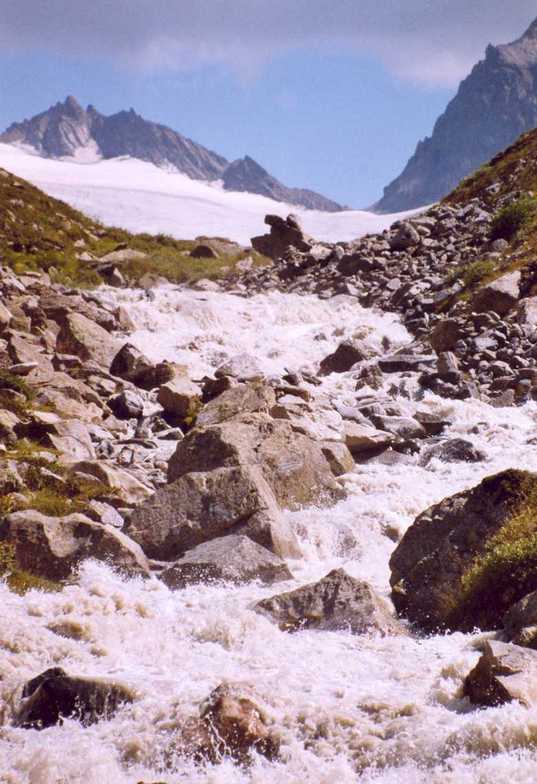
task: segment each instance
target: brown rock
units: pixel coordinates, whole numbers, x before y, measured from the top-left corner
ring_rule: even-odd
[[[120,345],[119,341],[110,335],[108,331],[93,321],[78,313],[69,313],[61,325],[57,340],[57,349],[59,353],[74,354],[85,360],[93,360],[103,367],[108,369],[117,353]]]
[[[514,701],[519,702],[528,707],[533,706],[537,703],[537,652],[514,645],[488,639],[482,645],[482,655],[478,663],[465,680],[463,692],[473,704],[484,706],[496,706]]]

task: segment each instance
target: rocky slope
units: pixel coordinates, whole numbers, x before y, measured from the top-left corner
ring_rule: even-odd
[[[250,158],[230,163],[224,158],[167,127],[144,119],[132,109],[107,116],[100,113],[91,105],[85,109],[70,95],[63,103],[59,103],[30,119],[14,123],[0,136],[0,142],[27,146],[34,149],[41,155],[54,158],[72,158],[87,161],[128,156],[153,163],[158,166],[171,167],[193,178],[210,181],[223,180],[225,189],[244,191],[268,196],[280,201],[322,211],[338,211],[343,209],[340,205],[314,192],[284,186]]]
[[[471,73],[461,84],[458,92],[436,124],[432,136],[421,141],[401,175],[385,188],[383,197],[376,206],[381,211],[389,213],[414,208],[437,201],[451,191],[459,181],[514,141],[520,134],[537,126],[537,19],[521,38],[511,44],[488,47],[485,59],[477,64]]]

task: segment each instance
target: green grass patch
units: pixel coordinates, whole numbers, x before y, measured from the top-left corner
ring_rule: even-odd
[[[503,239],[511,243],[516,238],[521,230],[530,222],[537,212],[537,200],[528,196],[519,199],[499,211],[495,216],[491,225],[491,240]]]

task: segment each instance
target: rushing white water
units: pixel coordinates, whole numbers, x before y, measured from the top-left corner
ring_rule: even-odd
[[[0,781],[13,784],[133,784],[137,781],[200,784],[327,784],[356,782],[394,784],[534,783],[537,758],[537,711],[514,704],[481,711],[473,710],[460,698],[462,679],[477,660],[473,636],[457,634],[423,639],[355,636],[345,633],[305,631],[293,635],[284,633],[250,609],[258,599],[317,579],[339,565],[388,596],[388,560],[394,545],[384,532],[395,527],[403,532],[417,513],[445,496],[477,483],[483,476],[510,466],[537,469],[537,451],[526,443],[536,432],[537,406],[499,410],[475,401],[446,401],[429,394],[417,404],[400,395],[394,398],[406,411],[427,409],[452,422],[450,433],[466,437],[489,455],[483,464],[363,464],[344,479],[349,497],[332,509],[306,509],[289,516],[302,541],[304,558],[289,565],[296,579],[276,586],[197,586],[173,593],[157,581],[124,580],[102,565],[89,562],[82,569],[79,582],[57,594],[30,593],[20,598],[1,586],[0,655],[0,697],[8,702],[22,683],[48,667],[62,665],[69,673],[110,677],[135,687],[139,698],[109,721],[84,729],[73,721],[42,731],[15,729],[6,722],[0,729]],[[165,286],[151,303],[139,292],[110,292],[104,295],[127,303],[138,329],[130,339],[154,359],[169,358],[189,365],[194,378],[204,375],[228,357],[245,350],[255,355],[267,374],[313,366],[345,337],[358,336],[375,352],[381,351],[384,337],[396,348],[410,339],[395,317],[364,310],[348,297],[325,300],[277,293],[245,299],[230,295],[181,291]],[[283,740],[281,761],[273,764],[260,757],[247,769],[226,762],[205,768],[173,754],[174,732],[216,686],[225,679],[251,683],[266,700],[268,712]],[[315,392],[320,403],[316,418],[320,430],[336,431],[341,423],[329,400],[350,403],[357,397],[351,375],[332,375]],[[81,640],[65,639],[46,628],[59,619],[79,623]],[[402,378],[389,378],[388,387]]]

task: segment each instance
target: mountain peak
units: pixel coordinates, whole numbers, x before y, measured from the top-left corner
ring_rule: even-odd
[[[401,174],[385,188],[383,197],[376,206],[381,212],[395,212],[423,206],[437,201],[455,188],[458,182],[511,144],[522,134],[537,126],[537,18],[522,36],[511,43],[487,47],[485,59],[476,64],[469,76],[462,82],[456,95],[436,122],[432,136],[420,142],[414,154]]]

